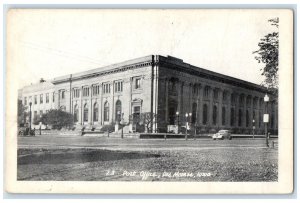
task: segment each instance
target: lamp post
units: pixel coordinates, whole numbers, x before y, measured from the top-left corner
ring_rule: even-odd
[[[187,140],[187,134],[188,120],[188,113],[185,114],[186,122],[186,127],[185,140]]]
[[[31,110],[32,102],[29,102],[30,109],[29,114],[29,135],[31,132],[31,113],[32,115]]]
[[[124,118],[123,120],[124,113],[121,114],[121,119],[120,123],[121,127],[121,137],[123,140],[124,134],[123,136],[123,132]]]
[[[189,113],[189,120],[190,132],[192,135],[192,127],[191,129],[192,125],[192,113]]]
[[[265,124],[265,132],[266,142],[266,146],[269,147],[268,138],[268,124],[269,120],[268,107],[269,97],[267,93],[264,98],[265,106],[264,122]]]
[[[253,138],[254,140],[254,135],[255,131],[254,133],[255,129],[255,120],[253,118],[252,123],[252,129]]]
[[[177,118],[177,134],[179,134],[179,112],[177,110],[176,114]]]

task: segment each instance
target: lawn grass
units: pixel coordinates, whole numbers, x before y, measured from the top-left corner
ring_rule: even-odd
[[[198,148],[165,148],[146,148],[142,150],[138,148],[133,150],[129,148],[117,149],[67,148],[63,149],[47,148],[18,148],[18,171],[17,176],[18,180],[57,180],[80,181],[244,181],[277,181],[278,177],[278,160],[277,149],[258,147],[240,147]]]

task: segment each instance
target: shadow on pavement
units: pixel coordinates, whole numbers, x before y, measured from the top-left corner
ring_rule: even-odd
[[[37,153],[28,154],[24,156],[18,156],[18,165],[37,164],[73,164],[90,162],[103,161],[125,160],[126,159],[142,159],[146,158],[161,157],[157,154],[149,154],[134,152],[125,152],[117,151],[103,150],[81,149],[73,150],[75,149],[71,150],[44,150],[43,152]]]

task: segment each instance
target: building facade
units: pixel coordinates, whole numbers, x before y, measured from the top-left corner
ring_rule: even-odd
[[[188,64],[177,58],[169,56],[151,55],[100,68],[55,78],[50,82],[45,82],[25,87],[20,91],[22,101],[25,106],[32,102],[33,117],[38,116],[51,109],[60,109],[72,113],[77,127],[97,128],[124,120],[125,123],[131,123],[133,117],[148,113],[152,122],[150,130],[154,132],[165,132],[173,126],[186,126],[187,121],[197,132],[212,132],[222,129],[229,129],[236,133],[252,133],[253,128],[257,134],[264,133],[263,115],[267,108],[270,116],[268,128],[274,133],[278,128],[278,109],[276,99],[269,94],[266,89],[259,85],[210,71]],[[267,92],[271,98],[267,105],[263,99]]]

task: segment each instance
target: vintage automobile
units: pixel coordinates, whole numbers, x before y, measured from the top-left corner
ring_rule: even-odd
[[[220,130],[220,131],[213,135],[212,138],[214,140],[219,139],[223,139],[221,140],[226,139],[232,140],[230,139],[232,139],[231,134],[229,130]]]

